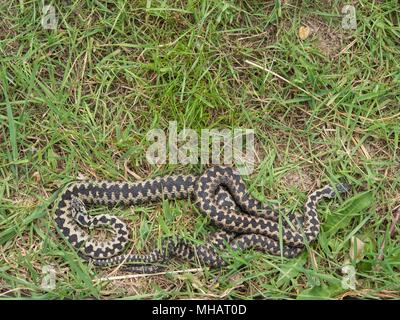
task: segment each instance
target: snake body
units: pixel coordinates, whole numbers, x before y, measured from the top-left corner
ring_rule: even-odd
[[[218,251],[226,250],[228,246],[235,250],[243,250],[252,248],[272,254],[287,257],[294,257],[303,250],[305,245],[316,239],[320,229],[320,224],[316,210],[317,202],[323,198],[333,198],[337,193],[348,192],[349,184],[339,184],[334,188],[328,185],[311,193],[306,201],[304,215],[300,216],[289,212],[280,224],[280,212],[276,208],[266,205],[255,199],[250,195],[240,175],[230,167],[217,166],[206,170],[203,175],[171,175],[132,183],[124,182],[90,181],[74,182],[63,190],[55,207],[55,222],[59,231],[84,258],[92,261],[95,266],[106,267],[123,264],[125,269],[133,272],[148,273],[159,271],[162,263],[175,256],[190,260],[196,259],[205,265],[212,267],[220,267],[227,264]],[[193,245],[182,239],[166,239],[159,248],[147,254],[122,254],[129,240],[129,232],[126,224],[120,218],[108,214],[88,215],[85,207],[89,205],[114,205],[121,204],[129,206],[161,201],[166,199],[172,200],[185,199],[192,199],[201,213],[208,217],[220,230],[210,235],[205,245]],[[99,241],[90,236],[87,230],[99,227],[111,228],[114,236],[109,240]]]

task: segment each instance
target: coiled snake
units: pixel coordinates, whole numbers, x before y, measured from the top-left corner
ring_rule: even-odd
[[[133,183],[100,181],[74,182],[63,190],[55,207],[55,223],[62,234],[79,252],[82,257],[92,261],[95,266],[105,267],[123,264],[125,270],[140,273],[150,273],[159,271],[162,263],[175,256],[191,260],[196,259],[206,266],[219,267],[227,264],[219,252],[230,246],[233,250],[243,250],[252,248],[276,255],[291,257],[298,255],[304,248],[305,244],[313,241],[319,233],[320,225],[316,209],[318,201],[323,198],[334,198],[337,192],[342,193],[347,192],[350,187],[347,183],[339,184],[335,188],[327,186],[315,191],[309,196],[305,206],[305,211],[302,217],[292,213],[286,213],[286,219],[282,218],[280,224],[280,212],[274,207],[267,206],[252,197],[248,192],[240,175],[230,167],[217,166],[206,170],[204,174],[199,176],[189,175],[171,175]],[[129,239],[129,233],[126,225],[120,218],[107,214],[87,215],[85,205],[111,205],[122,204],[128,206],[166,200],[193,199],[200,212],[208,217],[221,230],[211,234],[205,245],[192,245],[183,239],[168,239],[162,242],[161,248],[144,255],[122,253]],[[114,236],[111,240],[100,241],[91,237],[86,229],[97,227],[112,228]]]

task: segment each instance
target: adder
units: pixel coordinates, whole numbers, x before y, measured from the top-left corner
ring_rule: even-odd
[[[83,258],[91,261],[95,266],[104,267],[123,265],[125,270],[138,273],[152,273],[161,270],[162,264],[174,256],[190,260],[196,260],[207,266],[214,267],[221,267],[227,264],[222,254],[229,247],[234,250],[256,249],[274,255],[281,255],[289,258],[297,256],[304,248],[305,244],[314,241],[318,236],[320,225],[316,208],[319,201],[323,198],[333,198],[339,193],[349,192],[350,185],[344,183],[338,184],[334,187],[327,185],[311,193],[306,201],[304,214],[286,213],[263,203],[250,196],[240,175],[231,167],[216,166],[208,169],[201,175],[173,175],[135,182],[83,181],[72,183],[63,190],[55,207],[55,222],[59,231],[80,253]],[[161,247],[147,254],[131,254],[123,253],[129,239],[129,233],[126,223],[116,216],[107,214],[91,215],[87,214],[86,207],[92,205],[123,205],[128,206],[158,202],[166,199],[172,200],[191,199],[202,214],[208,217],[219,229],[208,238],[205,245],[193,245],[181,238],[163,240]],[[112,230],[113,235],[112,239],[101,241],[92,238],[87,230],[92,228],[103,227]]]

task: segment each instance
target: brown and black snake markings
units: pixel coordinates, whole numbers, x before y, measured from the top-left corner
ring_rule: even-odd
[[[336,194],[349,191],[350,185],[343,183],[334,187],[326,186],[313,192],[306,201],[304,214],[284,213],[280,210],[266,205],[253,198],[248,192],[240,175],[230,167],[217,166],[206,170],[204,174],[199,176],[189,175],[172,175],[134,183],[120,182],[74,182],[63,190],[55,207],[55,221],[59,230],[68,241],[79,251],[81,256],[99,267],[109,267],[122,264],[126,270],[138,273],[152,273],[161,270],[162,264],[174,256],[197,261],[209,267],[220,267],[228,264],[220,255],[229,246],[234,250],[244,250],[252,248],[275,255],[281,255],[288,258],[297,256],[303,249],[305,245],[316,239],[320,229],[320,224],[316,210],[317,202],[323,198],[334,198]],[[108,214],[88,215],[85,208],[90,205],[121,205],[130,206],[166,200],[189,199],[193,200],[200,212],[208,217],[220,230],[210,235],[205,245],[193,245],[182,239],[168,239],[162,242],[162,247],[144,255],[123,253],[129,239],[129,233],[126,225],[120,218]],[[99,241],[91,237],[87,230],[98,227],[111,228],[114,237],[110,240]],[[284,217],[279,224],[280,212]]]

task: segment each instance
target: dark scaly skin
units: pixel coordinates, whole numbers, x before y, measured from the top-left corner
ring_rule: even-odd
[[[233,250],[244,250],[252,248],[276,255],[287,257],[294,257],[302,251],[305,243],[312,242],[318,236],[320,224],[316,210],[317,202],[323,198],[333,198],[336,193],[332,187],[327,186],[312,193],[305,204],[305,213],[301,220],[301,229],[294,213],[289,213],[286,220],[282,224],[282,232],[279,228],[279,212],[255,199],[248,193],[240,175],[228,167],[212,167],[201,176],[185,175],[166,176],[134,183],[114,182],[76,182],[67,187],[61,195],[55,210],[55,221],[58,228],[73,246],[81,252],[81,256],[92,261],[95,266],[106,267],[124,264],[124,270],[140,273],[151,273],[160,271],[163,264],[174,256],[190,260],[196,260],[209,267],[218,267],[226,265],[219,252],[226,250],[228,244]],[[207,216],[221,230],[211,235],[205,245],[193,246],[181,238],[164,240],[161,248],[144,255],[122,253],[128,241],[128,230],[126,224],[116,217],[106,214],[91,216],[86,214],[85,205],[108,205],[123,204],[127,206],[161,201],[165,199],[190,199],[194,200],[201,213]],[[91,238],[85,229],[99,226],[111,228],[115,234],[112,240],[98,241]],[[338,192],[348,192],[349,185],[341,184],[336,187]],[[281,251],[280,238],[284,242]]]

